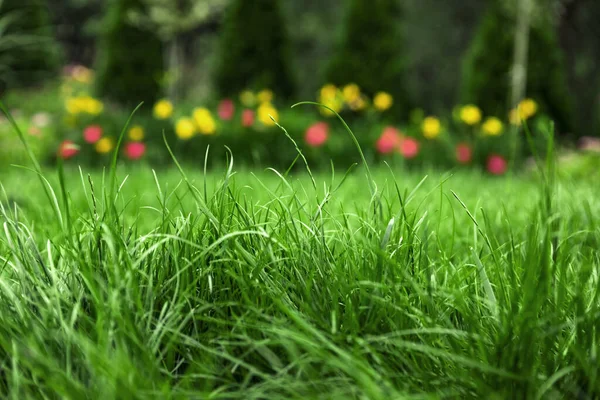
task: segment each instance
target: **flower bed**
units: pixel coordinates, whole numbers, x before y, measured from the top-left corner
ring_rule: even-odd
[[[476,166],[498,175],[506,172],[511,154],[521,154],[523,148],[521,136],[514,127],[525,119],[534,132],[549,130],[549,119],[538,113],[536,102],[527,98],[503,120],[493,116],[484,116],[476,105],[460,105],[446,118],[426,114],[421,110],[413,110],[409,120],[402,124],[395,124],[390,114],[394,99],[384,91],[378,93],[371,99],[365,96],[357,85],[349,84],[340,88],[327,83],[318,94],[316,100],[328,108],[310,106],[282,107],[267,88],[257,93],[245,91],[236,99],[224,99],[215,104],[197,105],[183,104],[175,105],[166,98],[151,106],[144,106],[133,118],[121,147],[121,159],[128,162],[146,161],[154,165],[171,162],[162,134],[179,159],[202,164],[208,144],[214,152],[222,156],[226,145],[239,163],[287,168],[297,157],[296,143],[312,166],[328,166],[331,160],[338,166],[344,166],[360,160],[355,144],[333,111],[347,120],[368,160],[413,166],[425,165],[446,168],[456,166]],[[56,155],[64,159],[98,165],[105,164],[114,150],[120,133],[128,117],[128,110],[112,107],[89,95],[94,72],[81,66],[68,69],[60,90],[60,101],[65,107],[51,115],[56,131],[64,134],[55,144]],[[287,130],[289,137],[277,126],[278,122]]]

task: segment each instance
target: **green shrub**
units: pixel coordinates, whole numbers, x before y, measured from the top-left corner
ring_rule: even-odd
[[[513,64],[515,21],[501,6],[499,2],[493,2],[483,18],[466,57],[463,69],[461,101],[465,104],[472,103],[482,108],[485,114],[505,118],[510,107],[510,95],[511,71]],[[573,122],[569,91],[563,59],[563,53],[559,46],[553,26],[549,22],[531,25],[529,47],[526,95],[538,102],[543,112],[549,114],[556,122],[559,131],[572,132]]]
[[[221,96],[234,96],[246,89],[259,90],[267,88],[283,98],[290,99],[295,93],[295,84],[289,59],[289,41],[282,15],[279,0],[234,0],[228,9],[223,28],[218,58],[216,63],[215,80],[216,89]]]
[[[107,7],[104,23],[105,29],[100,38],[97,71],[96,89],[98,96],[131,108],[142,101],[151,104],[159,98],[161,93],[161,80],[164,72],[163,51],[162,43],[152,32],[143,30],[133,25],[128,21],[127,16],[130,11],[142,7],[142,2],[138,0],[112,0]]]
[[[338,85],[356,83],[366,95],[372,96],[379,91],[389,92],[394,97],[394,104],[390,113],[398,120],[406,118],[411,107],[407,92],[405,77],[406,66],[404,53],[402,36],[399,25],[400,11],[397,0],[351,0],[349,4],[342,39],[326,70],[326,81]]]
[[[44,0],[2,0],[0,4],[0,90],[4,87],[14,87],[33,86],[57,74],[60,68],[60,53],[58,44],[53,35],[47,5]]]

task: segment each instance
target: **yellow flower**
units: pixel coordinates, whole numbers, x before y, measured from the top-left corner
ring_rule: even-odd
[[[352,83],[345,86],[344,87],[342,91],[343,96],[346,103],[351,103],[355,101],[356,101],[356,99],[360,97],[360,89],[357,84]]]
[[[141,126],[137,125],[135,125],[130,128],[128,132],[128,136],[130,140],[135,141],[140,141],[144,139],[144,130]]]
[[[331,84],[325,84],[320,90],[320,96],[321,102],[334,99],[337,97],[338,93],[338,89],[335,85]]]
[[[68,98],[65,103],[65,107],[68,113],[72,115],[77,115],[80,111],[80,103],[77,98]]]
[[[216,124],[214,119],[211,113],[208,109],[204,108],[195,108],[193,114],[193,118],[198,128],[199,132],[205,135],[210,135],[216,133]]]
[[[336,112],[338,113],[341,111],[343,104],[341,99],[339,98],[334,98],[332,99],[322,99],[320,102],[324,105],[330,108]],[[335,115],[335,113],[326,108],[320,107],[319,108],[319,109],[322,115],[330,117]]]
[[[511,110],[510,111],[509,116],[509,120],[512,125],[519,126],[521,125],[521,118],[517,109],[516,108]]]
[[[521,101],[518,107],[521,117],[526,120],[532,117],[536,114],[538,108],[537,103],[533,100],[528,98]]]
[[[254,106],[256,102],[256,98],[253,92],[249,90],[244,90],[240,95],[240,100],[245,107],[252,107]]]
[[[65,107],[69,114],[76,115],[82,113],[86,113],[94,115],[100,114],[103,110],[104,106],[102,102],[89,96],[81,96],[77,97],[69,98],[66,100]]]
[[[477,124],[481,121],[482,115],[481,110],[477,106],[473,105],[464,105],[460,110],[460,118],[465,124],[473,126]]]
[[[81,83],[88,84],[92,81],[93,77],[93,71],[83,66],[78,66],[73,69],[72,75],[73,79]]]
[[[439,136],[441,129],[441,124],[438,118],[432,116],[428,116],[423,120],[422,125],[422,131],[425,138],[430,139],[434,139]]]
[[[272,91],[267,89],[265,89],[260,91],[257,95],[258,101],[261,103],[270,103],[274,100],[273,99],[274,96]]]
[[[503,130],[503,125],[501,121],[497,118],[495,117],[490,117],[485,120],[485,121],[482,126],[483,133],[489,136],[497,136],[501,134]]]
[[[100,101],[91,97],[87,96],[85,96],[82,100],[82,107],[85,112],[92,115],[98,115],[103,112],[104,107],[103,103]]]
[[[389,109],[393,104],[393,98],[389,93],[385,92],[378,92],[375,96],[373,100],[373,103],[376,109],[380,111],[385,111]]]
[[[349,104],[350,109],[354,111],[360,111],[365,109],[367,105],[367,102],[365,97],[363,96],[359,96],[359,97]]]
[[[279,117],[278,112],[272,104],[268,103],[264,103],[259,106],[257,111],[258,119],[263,125],[268,126],[274,126],[276,121],[278,123]],[[275,121],[275,123],[271,118],[272,116]]]
[[[114,147],[114,142],[112,138],[110,137],[104,137],[99,140],[95,143],[95,148],[98,153],[105,154],[111,152]]]
[[[175,127],[175,132],[178,138],[183,140],[187,140],[194,136],[196,132],[196,127],[193,120],[190,118],[184,117],[177,120]]]
[[[164,99],[159,101],[154,105],[154,110],[153,110],[155,118],[162,120],[167,119],[171,117],[173,113],[173,104],[168,100]]]
[[[332,109],[336,112],[340,112],[343,106],[343,101],[342,96],[340,92],[336,86],[332,84],[326,84],[320,89],[320,93],[318,101],[322,104]],[[334,116],[334,113],[328,109],[321,107],[319,109],[322,115],[327,116]]]

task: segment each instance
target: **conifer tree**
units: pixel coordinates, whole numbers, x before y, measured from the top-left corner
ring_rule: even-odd
[[[144,30],[132,24],[128,17],[130,12],[144,6],[140,0],[110,0],[104,19],[104,29],[100,38],[97,67],[96,91],[99,96],[123,105],[131,107],[141,102],[152,103],[161,96],[161,82],[164,72],[163,46],[159,38],[151,30]]]
[[[246,89],[258,90],[265,89],[270,89],[276,94],[284,98],[291,98],[295,91],[295,82],[290,61],[290,48],[289,40],[282,14],[280,0],[233,0],[226,13],[215,73],[215,83],[217,91],[221,96],[234,96]]]
[[[356,83],[366,95],[372,96],[381,90],[392,94],[394,100],[392,114],[399,119],[406,118],[412,105],[408,95],[406,83],[406,63],[400,21],[401,9],[397,0],[350,0],[343,29],[343,35],[337,49],[326,70],[326,78],[327,82],[339,85]]]

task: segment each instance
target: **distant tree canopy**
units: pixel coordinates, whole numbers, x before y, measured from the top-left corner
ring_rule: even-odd
[[[98,28],[101,16],[101,11],[104,7],[104,0],[47,0],[58,40],[61,42],[64,55],[68,63],[75,63],[87,65],[89,66],[93,61],[96,50],[94,45],[96,34],[96,29]]]
[[[268,88],[281,97],[289,99],[295,94],[296,86],[291,62],[290,45],[288,35],[281,10],[280,0],[232,0],[225,17],[215,70],[215,86],[220,96],[233,96],[245,89],[259,90],[264,88]]]
[[[462,78],[461,99],[462,103],[473,103],[482,108],[485,113],[505,118],[511,105],[509,98],[510,94],[511,72],[513,67],[514,51],[515,17],[498,1],[492,1],[482,20],[465,58]],[[569,91],[563,53],[559,45],[554,26],[547,20],[539,19],[530,28],[526,95],[536,100],[543,111],[549,114],[555,121],[561,132],[573,132],[574,126],[572,114],[571,95]]]
[[[128,14],[134,10],[140,9],[143,5],[141,0],[110,0],[106,12],[103,23],[103,31],[99,37],[99,41],[96,89],[98,95],[109,100],[131,107],[143,101],[151,104],[161,96],[161,83],[164,73],[164,64],[162,42],[152,31],[147,31],[133,25],[129,21]]]
[[[164,41],[168,41],[182,33],[193,30],[222,9],[228,2],[228,0],[204,0],[200,1],[194,0],[140,0],[141,9],[132,10],[131,15],[139,25],[145,26],[157,33]]]
[[[356,83],[366,94],[371,96],[379,91],[389,92],[394,98],[393,115],[400,119],[406,117],[412,105],[406,87],[406,59],[403,36],[400,29],[401,11],[398,0],[350,0],[348,7],[341,40],[326,70],[326,81],[340,85],[351,83]]]
[[[61,62],[61,54],[59,46],[53,34],[47,3],[43,0],[2,0],[0,4],[0,62],[0,79],[4,81],[1,85],[9,87],[35,85],[50,77],[56,76],[60,68]]]

